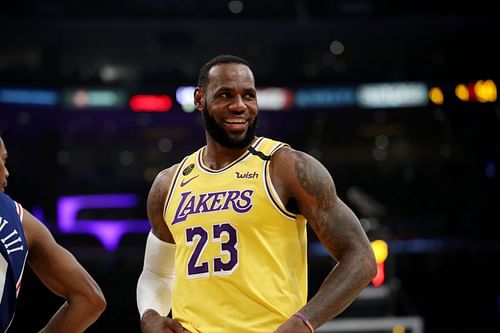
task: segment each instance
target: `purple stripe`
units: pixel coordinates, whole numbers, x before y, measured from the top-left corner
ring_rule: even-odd
[[[267,175],[268,165],[270,162],[270,160],[265,162],[264,169],[264,181],[266,189],[270,197],[276,208],[282,212],[285,215],[292,218],[296,219],[296,215],[292,214],[285,210],[281,208],[281,207],[275,199],[270,188],[270,184],[268,183],[268,179]],[[272,156],[272,155],[277,149],[282,147],[286,145],[285,144],[281,144],[272,151],[270,155]]]

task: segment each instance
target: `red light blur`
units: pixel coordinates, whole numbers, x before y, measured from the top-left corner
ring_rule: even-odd
[[[130,100],[129,105],[132,111],[137,112],[168,112],[172,107],[173,103],[171,97],[167,95],[147,95],[136,95],[132,96]]]
[[[383,262],[381,263],[377,263],[377,271],[376,276],[372,279],[372,283],[374,287],[379,287],[384,283],[385,277],[384,263]]]

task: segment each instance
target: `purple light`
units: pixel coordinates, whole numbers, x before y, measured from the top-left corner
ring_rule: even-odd
[[[93,195],[65,196],[60,198],[57,205],[58,219],[58,226],[62,233],[86,233],[95,235],[107,250],[112,251],[116,249],[122,236],[128,233],[137,233],[149,231],[150,226],[147,220],[77,220],[78,212],[83,209],[96,208],[123,208],[136,206],[139,200],[136,194],[109,194],[107,195]]]
[[[40,206],[33,206],[31,210],[32,215],[34,216],[41,221],[42,221],[46,220],[44,219],[43,208]]]
[[[496,167],[494,161],[490,160],[491,161],[487,161],[485,169],[486,176],[490,179],[494,179],[496,174]]]

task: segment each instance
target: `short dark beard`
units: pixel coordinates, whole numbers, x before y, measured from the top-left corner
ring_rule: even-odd
[[[202,116],[205,127],[205,129],[212,138],[218,143],[223,146],[227,148],[234,149],[240,149],[249,146],[255,137],[256,131],[257,130],[258,116],[255,117],[252,123],[250,123],[244,138],[241,140],[236,141],[231,139],[226,132],[215,120],[208,112],[206,105],[203,111]]]

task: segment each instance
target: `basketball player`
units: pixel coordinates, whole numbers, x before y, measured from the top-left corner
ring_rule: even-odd
[[[1,299],[0,316],[0,332],[6,332],[13,320],[26,261],[38,277],[52,292],[63,297],[66,301],[57,311],[40,332],[61,332],[70,333],[83,332],[99,317],[106,307],[106,302],[100,288],[89,274],[79,263],[72,254],[58,244],[44,224],[4,193],[9,173],[6,167],[7,149],[0,136],[0,282],[0,295]]]
[[[148,196],[147,211],[152,228],[147,237],[143,270],[138,280],[137,297],[142,332],[216,332],[239,333],[300,332],[309,333],[344,310],[368,284],[377,270],[369,241],[356,216],[337,195],[332,177],[324,166],[310,155],[293,149],[287,144],[256,135],[258,108],[254,77],[247,61],[236,56],[222,55],[211,60],[202,67],[194,96],[195,106],[203,115],[207,144],[171,167],[160,172],[153,183]],[[307,246],[306,223],[310,225],[337,264],[324,281],[317,293],[307,303]],[[167,317],[171,309],[173,318]]]

